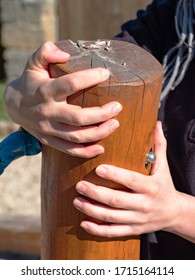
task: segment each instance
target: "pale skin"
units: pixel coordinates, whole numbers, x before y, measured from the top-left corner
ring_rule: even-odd
[[[151,175],[148,176],[128,170],[108,165],[101,165],[96,168],[96,174],[103,178],[120,184],[126,187],[127,191],[112,190],[103,186],[97,186],[89,182],[83,181],[77,183],[76,189],[82,196],[75,199],[73,203],[78,210],[93,218],[106,222],[106,224],[96,223],[91,221],[85,220],[81,222],[81,227],[91,234],[99,236],[112,237],[117,237],[138,235],[159,230],[167,231],[178,235],[195,243],[195,226],[194,222],[195,212],[195,198],[189,195],[177,191],[174,186],[169,169],[166,156],[166,141],[163,134],[161,123],[157,122],[155,134],[155,151],[157,158]],[[97,202],[91,203],[87,198],[91,198]]]
[[[53,147],[61,151],[75,156],[86,157],[92,157],[100,154],[104,152],[103,147],[92,142],[97,141],[106,137],[119,127],[119,123],[114,117],[122,110],[122,106],[117,102],[113,101],[100,107],[87,108],[71,105],[67,103],[67,97],[81,90],[95,85],[105,80],[107,80],[110,74],[106,69],[99,68],[77,72],[55,79],[51,79],[48,72],[48,67],[49,63],[62,63],[68,61],[70,57],[69,54],[61,51],[51,42],[47,42],[40,47],[29,59],[23,73],[20,78],[14,81],[7,86],[4,96],[4,102],[8,113],[13,120],[39,139],[42,143]]]
[[[52,42],[46,42],[30,57],[22,76],[8,85],[5,91],[4,98],[6,108],[11,118],[40,140],[44,144],[51,146],[65,153],[75,156],[90,158],[105,152],[103,147],[96,142],[108,136],[119,127],[119,123],[114,117],[122,111],[122,107],[116,100],[100,107],[86,108],[71,105],[67,103],[67,97],[81,90],[95,85],[107,79],[110,74],[107,70],[99,68],[81,71],[55,79],[51,79],[48,72],[48,63],[60,63],[68,61],[70,55],[61,51]],[[105,165],[97,166],[96,171],[97,175],[125,186],[127,191],[112,190],[102,186],[97,186],[88,182],[80,181],[76,186],[78,197],[72,202],[76,208],[90,217],[106,222],[104,225],[87,220],[82,221],[81,227],[93,235],[109,237],[130,236],[160,230],[171,232],[195,243],[195,198],[191,196],[177,191],[174,186],[169,169],[166,156],[166,141],[163,134],[160,122],[158,121],[155,134],[155,151],[157,158],[151,177],[113,166]],[[97,202],[91,203],[87,198],[92,198]],[[130,188],[134,192],[129,192]]]

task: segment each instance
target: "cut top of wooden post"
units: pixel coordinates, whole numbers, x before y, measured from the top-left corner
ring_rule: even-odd
[[[100,67],[108,69],[111,73],[109,81],[101,83],[102,86],[109,82],[109,86],[116,84],[125,84],[129,83],[137,85],[149,82],[156,78],[156,75],[162,75],[162,68],[159,62],[148,52],[137,45],[122,41],[116,40],[107,40],[85,41],[79,41],[75,43],[70,40],[57,42],[56,44],[60,49],[70,54],[70,60],[66,63],[56,65],[60,68],[57,70],[53,70],[52,64],[50,68],[52,78],[53,77],[58,77],[66,73],[73,73],[73,72],[91,68],[95,68]]]

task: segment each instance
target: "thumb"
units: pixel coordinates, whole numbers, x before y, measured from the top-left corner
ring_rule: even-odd
[[[154,143],[155,148],[154,148],[156,156],[156,161],[154,165],[153,166],[152,174],[154,174],[159,168],[163,168],[163,167],[167,166],[167,157],[166,153],[167,149],[167,144],[163,131],[162,127],[162,123],[159,121],[157,121],[157,123],[155,131],[155,143]]]
[[[42,44],[38,50],[33,53],[28,62],[27,68],[28,67],[32,69],[37,70],[43,69],[41,70],[47,70],[50,63],[61,63],[65,62],[69,60],[70,56],[69,54],[61,50],[52,42],[46,42]]]

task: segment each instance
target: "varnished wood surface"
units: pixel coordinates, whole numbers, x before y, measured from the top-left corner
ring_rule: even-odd
[[[146,155],[153,147],[153,135],[156,122],[159,98],[159,94],[161,89],[162,69],[160,65],[149,53],[134,45],[125,42],[113,41],[109,42],[105,39],[104,43],[95,41],[86,42],[77,44],[70,41],[59,42],[58,46],[72,55],[68,63],[60,65],[51,65],[50,72],[52,77],[56,77],[79,70],[101,66],[109,69],[111,73],[110,79],[96,86],[73,95],[68,102],[84,107],[93,106],[100,106],[112,100],[117,100],[122,104],[123,110],[117,117],[120,123],[120,128],[110,136],[100,142],[105,147],[105,154],[91,159],[84,159],[67,155],[48,147],[43,147],[42,184],[42,259],[139,259],[140,242],[138,237],[131,237],[112,239],[95,237],[85,232],[79,225],[83,217],[71,204],[76,195],[75,184],[82,179],[88,180],[97,184],[102,184],[114,188],[121,189],[125,192],[130,191],[123,187],[99,178],[95,175],[94,170],[100,163],[106,163],[148,174],[151,170],[145,168]]]

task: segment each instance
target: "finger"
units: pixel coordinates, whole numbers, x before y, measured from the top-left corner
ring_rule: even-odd
[[[109,71],[103,68],[94,68],[92,69],[88,69],[76,72],[62,76],[56,79],[53,79],[53,82],[49,85],[50,91],[51,92],[53,92],[53,95],[57,101],[65,100],[65,99],[72,94],[91,87],[96,85],[108,79],[110,75]]]
[[[96,174],[104,179],[112,181],[127,187],[128,188],[136,192],[141,193],[148,192],[148,188],[150,183],[150,177],[139,173],[121,168],[115,166],[107,165],[99,165],[96,169]]]
[[[51,63],[58,63],[67,62],[65,61],[69,60],[70,56],[69,54],[65,52],[60,50],[53,42],[44,42],[37,51],[33,53],[29,60],[28,65],[31,69],[33,69],[38,70],[35,68],[42,69],[47,69],[50,62]]]
[[[125,191],[113,189],[102,186],[98,186],[86,181],[79,181],[76,186],[76,190],[83,196],[90,198],[97,202],[116,209],[116,208],[121,209],[127,210],[131,210],[135,211],[136,210],[140,211],[144,208],[144,204],[143,197],[133,192]]]
[[[159,157],[161,156],[165,157],[166,153],[167,146],[166,144],[166,140],[164,136],[164,134],[162,128],[162,123],[159,121],[158,121],[156,126],[155,135],[155,151],[159,156]]]
[[[41,135],[41,134],[38,136],[36,136],[40,141],[42,144],[47,145],[56,149],[64,153],[68,154],[72,156],[76,156],[84,158],[91,158],[99,155],[104,153],[104,149],[101,145],[95,144],[88,145],[78,144],[72,143],[64,140],[57,137]],[[36,135],[36,133],[33,134]]]
[[[43,87],[39,88],[36,94],[36,100],[39,100],[40,105],[37,107],[37,111],[45,118],[52,119],[58,122],[67,123],[78,126],[82,126],[95,124],[103,122],[110,119],[120,113],[123,108],[119,102],[113,101],[103,105],[99,107],[88,107],[84,108],[77,106],[69,104],[68,105],[66,101],[62,102],[55,103],[51,100],[44,103],[45,99],[47,101],[51,92],[52,95],[52,91],[51,87],[45,87],[45,84],[43,89]]]
[[[119,127],[119,123],[116,119],[112,119],[99,125],[93,126],[79,127],[81,126],[74,126],[56,122],[46,123],[44,127],[42,127],[42,133],[44,132],[49,135],[58,137],[59,138],[64,139],[70,142],[77,143],[89,143],[98,141],[107,137],[114,131]]]
[[[134,223],[138,221],[139,216],[137,212],[135,211],[111,208],[101,204],[93,202],[93,203],[89,201],[82,197],[78,197],[74,199],[73,204],[77,209],[89,217],[97,219],[97,220],[109,223],[114,223],[123,224]]]
[[[162,123],[159,121],[158,121],[156,126],[155,133],[155,147],[156,161],[154,165],[153,164],[152,174],[155,174],[156,171],[164,167],[168,168],[167,167],[167,158],[166,153],[167,149],[167,145],[162,128]]]
[[[132,225],[113,224],[97,224],[91,221],[82,221],[80,225],[84,230],[93,235],[97,236],[110,238],[121,237],[137,235],[141,234],[140,233],[137,228],[136,226]]]
[[[110,119],[115,116],[121,112],[122,108],[121,104],[117,102],[113,101],[106,104],[100,107],[94,107],[82,108],[78,106],[70,105],[64,105],[64,103],[59,104],[56,108],[57,109],[49,110],[48,109],[48,113],[52,116],[52,118],[59,122],[63,122],[78,126],[82,126],[91,125],[99,123],[101,123]]]

